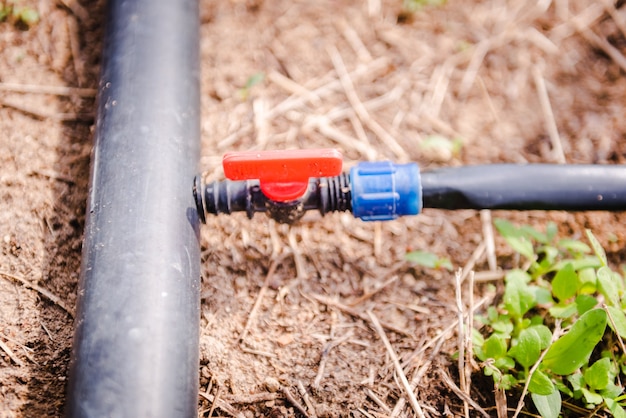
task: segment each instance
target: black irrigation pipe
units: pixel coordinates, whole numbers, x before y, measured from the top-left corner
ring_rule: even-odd
[[[598,165],[578,164],[568,165],[546,164],[493,164],[439,169],[421,173],[421,181],[423,206],[428,208],[455,209],[503,209],[512,210],[621,211],[626,210],[626,165]]]
[[[197,0],[109,0],[108,5],[90,186],[75,334],[71,365],[66,413],[68,417],[197,417],[199,308],[199,269],[198,216],[190,189],[197,167],[199,152],[199,17]]]

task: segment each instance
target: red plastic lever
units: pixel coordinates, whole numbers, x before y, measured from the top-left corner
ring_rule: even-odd
[[[255,151],[233,152],[225,154],[223,158],[223,165],[225,176],[231,180],[247,180],[258,179],[262,191],[269,199],[279,202],[286,202],[295,200],[305,195],[310,177],[327,177],[340,175],[342,168],[342,156],[336,149],[313,149],[311,150],[289,150]]]

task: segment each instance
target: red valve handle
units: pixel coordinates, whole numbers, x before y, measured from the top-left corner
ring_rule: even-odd
[[[225,154],[223,158],[223,165],[225,176],[231,180],[247,180],[258,179],[262,191],[269,199],[279,202],[286,202],[295,200],[305,195],[310,177],[326,177],[340,175],[342,168],[342,156],[336,149],[314,149],[312,150],[286,150],[233,152]]]

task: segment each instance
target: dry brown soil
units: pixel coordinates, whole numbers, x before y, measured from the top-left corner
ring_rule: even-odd
[[[220,155],[229,150],[333,147],[343,152],[346,166],[361,160],[387,159],[418,162],[422,168],[502,162],[550,162],[624,164],[626,157],[625,9],[609,0],[455,1],[405,14],[401,0],[305,1],[226,0],[201,2],[202,116],[202,165],[208,180],[221,178]],[[459,382],[454,356],[457,346],[453,272],[415,267],[402,261],[405,252],[418,249],[449,257],[456,268],[466,266],[475,252],[480,256],[473,269],[478,273],[489,270],[490,251],[479,251],[489,240],[489,215],[543,228],[549,219],[558,222],[562,234],[579,238],[584,227],[594,230],[616,263],[624,260],[624,215],[605,213],[492,212],[425,210],[422,215],[386,223],[363,223],[346,214],[312,215],[293,228],[275,224],[260,214],[250,221],[243,215],[212,217],[202,229],[202,315],[199,411],[201,416],[261,416],[374,417],[415,415],[390,355],[395,353],[426,417],[461,415],[462,401],[451,387]],[[91,146],[95,98],[104,12],[103,1],[25,0],[20,3],[37,9],[42,19],[29,29],[10,19],[0,24],[0,417],[62,416],[73,324]],[[470,397],[495,417],[493,389],[475,368]],[[500,238],[495,239],[496,264],[504,269],[516,261]],[[457,153],[432,142],[437,137],[463,144]],[[246,89],[248,79],[262,73],[263,81]],[[483,296],[485,285],[475,287],[475,302]]]

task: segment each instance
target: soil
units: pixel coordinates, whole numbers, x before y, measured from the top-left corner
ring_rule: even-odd
[[[363,160],[416,161],[423,170],[444,166],[514,162],[625,164],[626,156],[625,8],[607,1],[559,0],[534,2],[454,0],[408,13],[400,0],[285,1],[235,0],[216,2],[202,0],[200,5],[202,78],[202,166],[207,180],[221,178],[220,156],[232,150],[334,147],[343,153],[346,167]],[[425,269],[403,261],[406,251],[422,250],[448,257],[456,269],[467,266],[479,273],[516,262],[500,237],[495,238],[495,250],[480,251],[489,240],[489,218],[503,218],[542,229],[549,220],[557,222],[562,235],[581,238],[584,228],[592,228],[616,265],[625,260],[625,214],[604,213],[447,211],[427,209],[421,215],[384,223],[364,223],[346,214],[308,215],[296,226],[279,225],[258,213],[251,221],[241,214],[213,217],[202,228],[202,314],[199,416],[376,416],[413,416],[414,412],[393,363],[396,355],[426,417],[463,415],[463,403],[452,386],[460,384],[454,354],[457,349],[454,273],[444,269]],[[41,19],[30,27],[12,17],[0,23],[0,417],[51,417],[63,415],[88,182],[95,100],[104,17],[104,1],[24,0],[18,4],[36,9]],[[475,367],[470,396],[491,415],[496,416],[493,388]],[[483,307],[495,301],[487,286],[479,283],[473,291],[475,303],[486,297]],[[470,293],[465,285],[463,303],[467,308]]]

